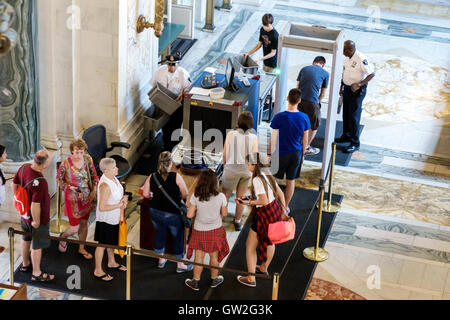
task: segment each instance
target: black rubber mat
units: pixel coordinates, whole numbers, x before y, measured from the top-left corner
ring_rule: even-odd
[[[200,291],[196,292],[185,286],[184,281],[187,277],[192,277],[192,272],[176,274],[176,263],[168,261],[164,269],[157,269],[157,259],[136,255],[132,255],[132,299],[141,300],[200,300],[204,299],[219,300],[270,300],[272,293],[272,281],[267,279],[257,279],[257,288],[246,287],[237,282],[235,273],[224,272],[225,281],[219,288],[209,289],[210,273],[209,268],[203,271],[200,283]],[[22,273],[17,269],[15,273],[15,282],[20,283],[27,282],[34,286],[93,298],[118,300],[126,298],[126,272],[106,270],[106,254],[103,261],[104,270],[116,278],[112,282],[107,283],[93,278],[94,264],[93,260],[88,261],[78,254],[76,245],[69,244],[67,252],[63,254],[59,253],[56,242],[52,242],[52,246],[43,251],[42,269],[55,275],[56,279],[50,283],[41,283],[31,282],[31,273]],[[315,235],[317,223],[317,208],[303,230],[300,242],[280,279],[279,299],[302,299],[308,287],[317,264],[304,258],[302,254],[303,248],[315,245]],[[299,234],[305,225],[309,213],[318,195],[318,191],[302,189],[296,189],[291,205],[291,215],[296,219],[296,233]],[[245,249],[245,243],[250,225],[249,220],[241,232],[224,267],[240,270],[246,270]],[[269,269],[270,274],[281,271],[295,242],[291,241],[277,246],[275,256]],[[323,213],[320,247],[323,247],[336,215]],[[80,289],[73,289],[69,288],[74,284],[74,270],[80,269]],[[125,264],[125,260],[116,255],[116,260],[120,263]],[[342,196],[335,196],[334,201],[342,201]],[[88,248],[89,252],[94,253],[94,248]]]
[[[198,39],[187,39],[177,38],[172,42],[171,47],[171,53],[175,55],[178,51],[180,54],[182,59],[189,50],[195,43]]]
[[[311,144],[312,146],[320,149],[319,153],[315,155],[309,155],[305,157],[305,160],[308,160],[316,162],[322,162],[323,154],[323,149],[325,137],[326,123],[327,120],[325,118],[321,118],[321,123],[317,132],[316,136]],[[342,150],[350,144],[346,143],[337,145],[336,159],[335,164],[342,166],[348,166],[351,159],[353,153],[346,153]],[[336,138],[341,136],[343,131],[343,121],[336,121],[336,131],[335,136]],[[360,125],[359,136],[360,136],[364,128],[364,125]]]
[[[268,271],[272,274],[281,272],[300,232],[304,229],[299,242],[283,273],[280,277],[279,284],[279,300],[297,300],[302,299],[306,293],[317,263],[311,261],[303,257],[303,248],[315,246],[317,222],[317,209],[315,209],[310,219],[306,225],[305,224],[311,209],[318,196],[318,191],[302,189],[297,188],[290,205],[291,213],[296,222],[296,238],[292,241],[282,244],[277,245],[274,257]],[[270,300],[272,296],[273,281],[268,279],[256,279],[257,283],[257,288],[246,287],[237,281],[237,275],[232,273],[224,273],[225,280],[220,290],[214,289],[209,292],[208,298],[214,300]],[[250,224],[247,223],[243,229],[224,267],[240,270],[246,270],[245,249],[245,244]],[[323,213],[323,217],[321,225],[320,247],[323,248],[335,218],[336,214]],[[343,197],[334,194],[333,201],[341,202]]]

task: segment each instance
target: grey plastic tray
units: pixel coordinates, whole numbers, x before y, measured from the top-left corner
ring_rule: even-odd
[[[172,115],[182,104],[177,100],[178,96],[174,93],[162,85],[158,82],[148,93],[150,101],[160,109],[168,115]]]
[[[163,112],[157,107],[153,106],[151,106],[144,114],[144,125],[145,129],[157,131],[164,127],[165,124],[170,120],[170,116]]]
[[[259,66],[258,65],[250,56],[245,56],[247,57],[240,55],[242,56],[239,56],[235,57],[235,62],[236,66],[234,67],[237,67],[236,72],[239,72],[239,67],[242,68],[243,73],[246,74],[258,74],[258,70]]]

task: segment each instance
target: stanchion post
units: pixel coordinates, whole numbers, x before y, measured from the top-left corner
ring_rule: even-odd
[[[278,300],[278,296],[279,282],[280,275],[279,273],[275,273],[273,277],[273,287],[272,296],[272,300]]]
[[[61,203],[62,203],[61,196],[61,191],[58,184],[57,187],[57,219],[50,222],[50,231],[51,233],[60,234],[64,232],[68,229],[69,225],[69,224],[66,220],[62,220],[62,216]]]
[[[13,228],[9,228],[8,230],[10,255],[10,285],[13,286],[14,286],[14,230]]]
[[[312,261],[319,262],[325,261],[328,257],[328,253],[325,249],[321,248],[319,248],[320,236],[321,224],[323,204],[324,192],[324,187],[322,183],[321,182],[320,191],[319,207],[318,214],[318,221],[316,235],[316,243],[315,247],[309,247],[304,249],[303,254],[306,258]]]
[[[126,274],[126,300],[131,300],[131,265],[132,251],[132,247],[131,245],[127,245],[126,254],[126,265],[127,269]]]
[[[340,207],[340,204],[332,201],[332,189],[334,173],[334,169],[336,152],[336,143],[333,142],[332,147],[332,157],[330,171],[329,183],[328,198],[327,204],[323,211],[327,213],[333,213],[339,211]]]

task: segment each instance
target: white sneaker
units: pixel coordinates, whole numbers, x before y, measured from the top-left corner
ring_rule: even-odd
[[[309,146],[306,151],[306,155],[315,155],[319,153],[320,151],[320,149],[318,148],[316,148]]]

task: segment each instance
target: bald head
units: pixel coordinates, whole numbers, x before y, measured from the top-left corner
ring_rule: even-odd
[[[42,167],[46,167],[49,159],[49,154],[47,150],[42,149],[37,151],[34,157],[34,162],[36,166]]]
[[[343,54],[347,57],[351,58],[355,52],[356,51],[356,47],[355,43],[351,40],[348,40],[344,42],[344,45]]]

